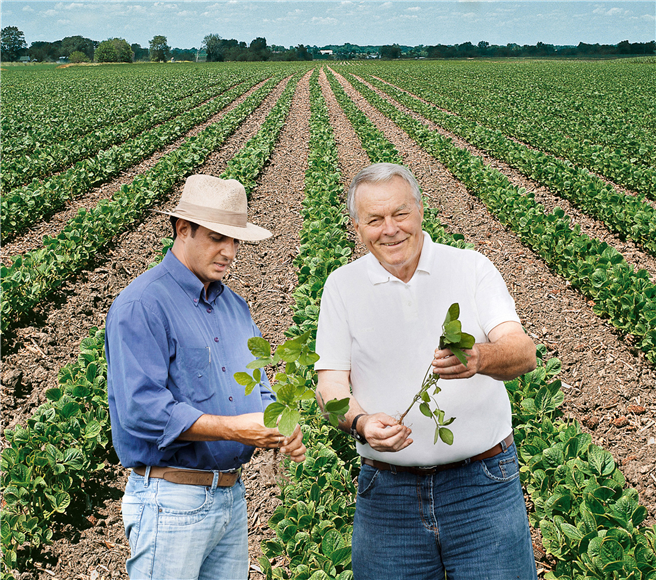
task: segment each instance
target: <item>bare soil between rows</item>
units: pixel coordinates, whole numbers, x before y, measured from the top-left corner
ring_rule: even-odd
[[[566,383],[564,413],[579,420],[597,443],[610,451],[649,512],[648,524],[656,519],[656,423],[654,419],[656,374],[642,354],[631,349],[606,322],[598,318],[585,298],[549,270],[539,257],[520,244],[513,233],[505,229],[441,164],[418,147],[406,134],[366,103],[348,84],[344,85],[356,103],[395,145],[419,181],[432,206],[441,209],[441,219],[449,231],[462,234],[497,265],[515,299],[520,318],[536,342],[546,344],[551,356],[558,356],[563,363],[562,379]],[[44,391],[56,384],[58,369],[76,358],[80,342],[92,325],[101,326],[110,304],[121,289],[147,268],[161,250],[160,239],[170,234],[166,217],[152,213],[138,226],[118,237],[94,268],[67,284],[56,299],[38,308],[31,326],[18,329],[16,347],[5,357],[2,377],[3,423],[6,427],[25,420],[44,399]],[[249,302],[254,319],[267,339],[280,344],[284,330],[290,326],[296,276],[292,262],[297,253],[308,146],[309,93],[306,75],[296,92],[289,118],[270,161],[261,175],[249,204],[249,220],[273,231],[275,236],[258,244],[243,244],[238,259],[225,282]],[[120,515],[120,500],[127,476],[124,468],[113,464],[99,480],[88,483],[95,504],[91,512],[81,508],[57,527],[56,543],[42,550],[35,568],[20,575],[21,580],[71,579],[90,580],[126,579],[125,560],[129,553]],[[276,480],[280,475],[280,457],[269,451],[259,451],[242,475],[247,489],[251,578],[262,578],[257,569],[261,541],[273,535],[266,522],[278,503]],[[341,111],[322,74],[320,78],[336,139],[344,187],[369,161],[351,125]],[[219,175],[228,161],[256,130],[282,91],[282,84],[218,151],[213,154],[197,172]],[[173,208],[183,187],[180,182],[168,200],[156,209]],[[364,254],[364,247],[356,245],[356,256]]]

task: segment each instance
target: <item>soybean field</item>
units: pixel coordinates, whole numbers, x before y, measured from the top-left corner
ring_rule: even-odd
[[[538,346],[538,368],[507,385],[540,579],[656,579],[656,89],[653,58],[598,61],[520,60],[492,61],[319,61],[304,63],[181,63],[53,67],[13,66],[2,70],[2,439],[2,579],[127,579],[124,563],[130,552],[122,527],[120,501],[127,477],[112,448],[107,402],[103,322],[113,300],[124,287],[162,257],[171,240],[169,218],[153,211],[174,208],[187,175],[199,172],[242,181],[249,197],[249,220],[274,232],[272,237],[258,244],[244,243],[225,283],[247,300],[256,323],[271,345],[307,335],[312,348],[323,285],[330,271],[364,254],[348,218],[344,194],[356,172],[372,162],[404,163],[415,175],[423,191],[424,228],[435,241],[481,252],[497,266],[513,295],[522,324]],[[287,464],[273,451],[257,451],[243,472],[249,511],[250,575],[252,579],[351,580],[350,549],[359,460],[351,438],[329,426],[312,400],[302,402],[302,426],[309,457],[301,464]],[[309,369],[301,379],[312,389],[317,377]]]

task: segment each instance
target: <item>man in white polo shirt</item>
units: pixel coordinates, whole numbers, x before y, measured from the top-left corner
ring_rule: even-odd
[[[350,410],[340,427],[355,436],[363,464],[359,479],[352,547],[354,580],[452,578],[458,580],[529,580],[537,578],[511,425],[511,409],[503,382],[536,368],[535,347],[524,332],[502,277],[489,260],[477,252],[436,244],[422,230],[423,208],[419,187],[411,173],[403,166],[377,163],[361,171],[353,180],[348,195],[349,210],[357,235],[371,253],[331,273],[326,283],[321,304],[317,336],[319,400],[350,397]],[[449,426],[454,436],[453,444],[433,443],[435,423],[414,407],[399,426],[397,419],[411,403],[430,363],[440,376],[439,406],[455,421]],[[459,303],[463,331],[476,337],[466,367],[448,350],[436,350],[447,310],[453,302]]]

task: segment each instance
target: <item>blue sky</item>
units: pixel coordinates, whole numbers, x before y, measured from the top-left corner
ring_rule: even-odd
[[[206,2],[193,0],[60,2],[25,0],[19,2],[3,0],[0,6],[3,27],[16,26],[23,31],[28,45],[35,40],[54,41],[67,36],[80,35],[97,40],[119,37],[146,47],[154,35],[166,35],[170,46],[183,48],[198,47],[205,35],[212,33],[249,42],[256,37],[264,36],[270,44],[289,46],[298,44],[317,45],[351,43],[363,45],[396,43],[408,45],[455,44],[485,40],[493,44],[535,44],[539,41],[557,45],[587,43],[615,44],[620,41],[647,42],[656,38],[656,2],[627,0],[595,2],[581,1],[558,2],[528,1],[385,1],[238,1]]]

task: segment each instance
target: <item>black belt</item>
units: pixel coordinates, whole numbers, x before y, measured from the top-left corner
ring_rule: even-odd
[[[389,470],[397,472],[405,472],[421,476],[432,475],[438,472],[464,466],[472,462],[481,460],[493,457],[501,453],[513,443],[513,432],[502,441],[490,449],[482,453],[476,455],[466,460],[429,467],[424,468],[420,467],[406,466],[400,466],[362,457],[362,463],[373,467],[380,470]]]

